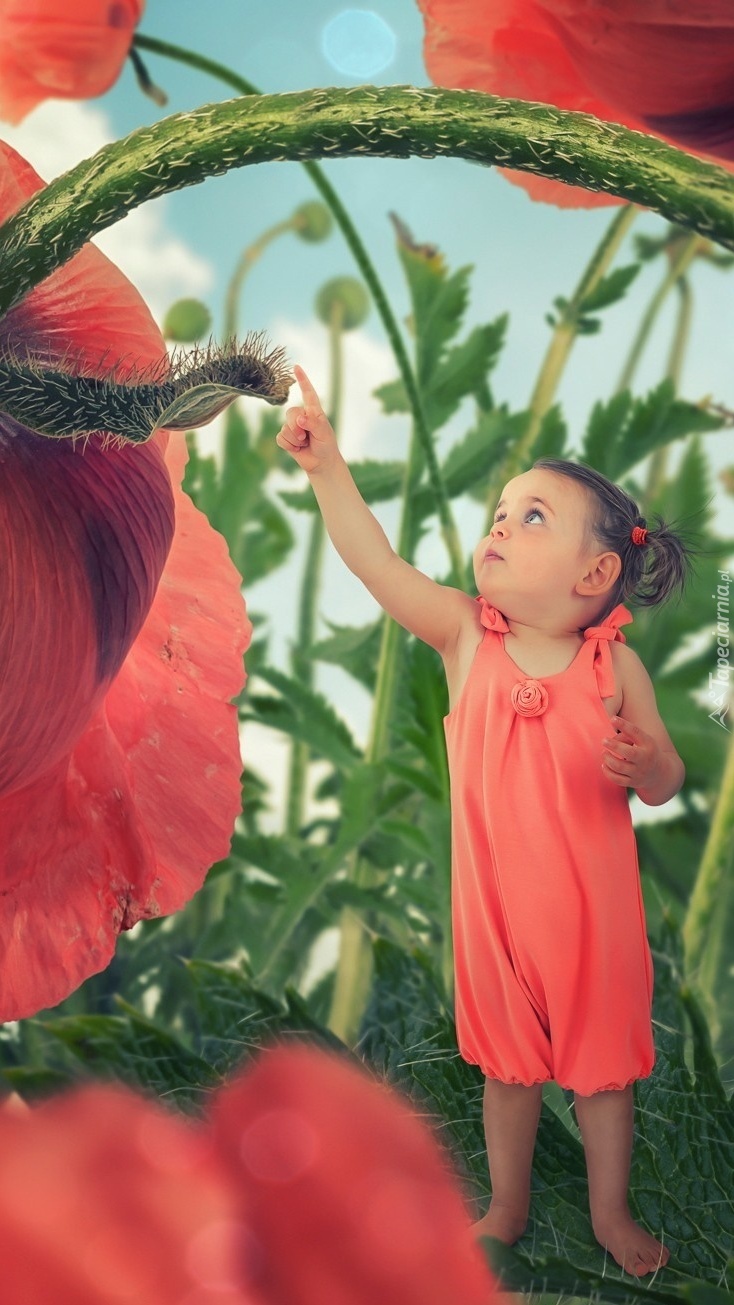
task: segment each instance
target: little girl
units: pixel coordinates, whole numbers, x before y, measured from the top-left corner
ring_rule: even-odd
[[[668,1262],[669,1250],[632,1219],[627,1199],[633,1136],[633,1080],[650,1075],[655,1059],[651,1019],[653,974],[627,789],[631,787],[648,806],[664,804],[682,787],[685,768],[658,713],[651,679],[619,627],[633,620],[621,600],[631,595],[644,605],[659,603],[686,580],[687,545],[662,522],[648,531],[632,498],[592,468],[546,457],[506,484],[490,531],[473,553],[478,598],[433,581],[398,556],[357,489],[317,395],[302,368],[294,368],[305,406],[289,408],[277,441],[307,473],[332,542],[345,562],[393,618],[442,654],[451,706],[445,724],[452,797],[452,915],[457,1039],[462,1059],[480,1066],[485,1077],[484,1118],[492,1192],[490,1208],[473,1232],[513,1243],[524,1233],[529,1213],[532,1160],[545,1080],[571,1090],[586,1159],[591,1220],[596,1238],[626,1271],[638,1277]]]

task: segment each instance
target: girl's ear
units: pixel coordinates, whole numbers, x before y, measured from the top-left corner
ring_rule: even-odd
[[[619,576],[622,568],[621,559],[617,553],[609,551],[598,555],[593,559],[581,580],[576,583],[576,591],[582,595],[599,596],[611,589]]]

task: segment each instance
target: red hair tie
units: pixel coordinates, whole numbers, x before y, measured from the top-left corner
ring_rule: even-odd
[[[648,531],[646,527],[636,526],[632,528],[631,535],[632,542],[637,545],[641,545],[645,543]]]

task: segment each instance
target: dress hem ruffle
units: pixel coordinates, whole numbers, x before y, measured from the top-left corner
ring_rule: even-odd
[[[633,1075],[623,1083],[610,1082],[588,1091],[583,1092],[571,1085],[560,1083],[550,1075],[543,1078],[537,1078],[529,1082],[513,1077],[509,1079],[502,1079],[497,1075],[488,1073],[477,1061],[469,1059],[462,1055],[462,1059],[467,1063],[476,1065],[487,1078],[510,1085],[534,1086],[539,1083],[556,1082],[564,1090],[571,1091],[583,1096],[593,1095],[600,1091],[617,1090],[623,1090],[631,1084],[642,1079],[648,1078],[653,1072],[652,1068],[646,1072],[638,1073]]]

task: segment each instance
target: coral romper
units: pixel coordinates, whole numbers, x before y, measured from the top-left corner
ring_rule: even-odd
[[[452,802],[452,912],[457,1040],[461,1057],[494,1079],[527,1085],[552,1079],[582,1095],[623,1086],[652,1072],[655,1055],[651,1021],[653,973],[627,788],[610,781],[602,772],[602,740],[614,729],[602,700],[613,695],[615,687],[609,640],[627,641],[618,627],[634,619],[619,603],[602,624],[584,630],[584,641],[567,670],[537,679],[524,674],[505,651],[503,635],[510,629],[500,611],[479,597],[484,634],[458,702],[445,719]]]

